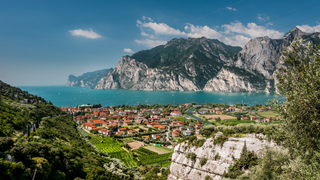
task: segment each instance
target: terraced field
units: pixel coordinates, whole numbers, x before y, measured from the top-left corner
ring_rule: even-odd
[[[137,165],[136,160],[134,160],[134,158],[131,152],[127,152],[123,149],[122,148],[122,142],[117,141],[109,137],[104,137],[102,138],[98,136],[100,135],[95,135],[82,131],[81,134],[84,133],[91,137],[89,140],[91,143],[95,145],[98,149],[107,153],[112,157],[115,158],[122,160],[123,163],[128,167],[136,167]]]
[[[150,150],[146,149],[143,147],[140,148],[133,151],[136,155],[138,155],[137,159],[140,163],[142,165],[158,164],[162,166],[167,166],[171,164],[170,158],[172,154],[172,152],[164,154],[159,154]]]
[[[105,152],[109,154],[111,157],[119,159],[128,167],[135,167],[139,165],[145,165],[158,164],[162,166],[169,166],[171,163],[170,158],[172,154],[172,152],[163,154],[159,154],[155,152],[142,147],[133,151],[133,153],[130,150],[129,152],[125,151],[122,147],[123,143],[109,137],[104,137],[102,138],[98,135],[91,134],[86,132],[81,129],[80,130],[79,129],[80,133],[83,137],[90,136],[90,137],[89,141],[93,144],[100,150]],[[139,157],[133,157],[133,154],[134,153],[134,154]]]

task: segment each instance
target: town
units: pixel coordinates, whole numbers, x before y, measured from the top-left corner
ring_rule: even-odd
[[[100,105],[85,105],[74,107],[61,107],[63,111],[74,116],[74,120],[77,124],[81,135],[100,150],[106,152],[111,156],[122,160],[125,165],[129,167],[133,167],[141,165],[158,164],[165,166],[170,165],[170,157],[173,151],[173,148],[181,138],[194,135],[199,136],[199,132],[202,126],[209,124],[232,126],[238,124],[243,124],[250,123],[254,124],[259,123],[267,124],[272,123],[277,123],[276,113],[272,112],[272,107],[264,105],[247,106],[238,103],[232,106],[224,104],[197,104],[194,102],[180,105],[145,105],[119,106],[103,107]],[[148,155],[148,158],[144,161],[144,155]]]

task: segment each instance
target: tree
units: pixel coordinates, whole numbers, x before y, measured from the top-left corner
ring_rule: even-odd
[[[294,40],[289,48],[285,48],[283,52],[282,51],[284,65],[280,69],[277,75],[279,94],[287,98],[284,102],[280,103],[276,107],[283,119],[284,125],[283,130],[286,135],[286,144],[290,150],[296,152],[302,156],[312,155],[316,151],[320,151],[320,146],[319,142],[320,136],[320,47],[317,47],[309,42],[307,45],[303,45],[302,40]]]

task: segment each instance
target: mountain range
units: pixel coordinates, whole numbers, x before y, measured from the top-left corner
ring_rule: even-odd
[[[269,93],[275,91],[276,77],[275,75],[281,63],[280,59],[283,48],[289,46],[291,41],[296,38],[302,38],[304,42],[310,41],[320,45],[320,33],[306,33],[295,27],[291,30],[281,39],[272,39],[266,36],[252,39],[243,47],[229,46],[215,39],[199,38],[177,39],[173,39],[166,44],[158,46],[149,50],[142,50],[130,56],[123,56],[115,68],[109,72],[97,77],[91,84],[86,83],[94,89],[118,89],[141,90],[170,91],[208,91],[231,92],[241,92],[246,91],[265,92]],[[70,77],[68,82],[78,82],[72,84],[86,84],[79,81],[69,81],[74,77]]]
[[[96,84],[97,84],[100,79],[105,76],[111,71],[114,69],[112,68],[108,69],[98,70],[93,72],[89,72],[85,73],[80,76],[76,77],[77,76],[71,75],[68,78],[68,80],[66,86],[86,87],[91,87]]]

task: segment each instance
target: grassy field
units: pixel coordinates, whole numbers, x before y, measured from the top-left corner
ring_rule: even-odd
[[[277,114],[273,111],[269,111],[267,112],[258,112],[257,114],[259,115],[267,118],[272,117],[276,117]]]

